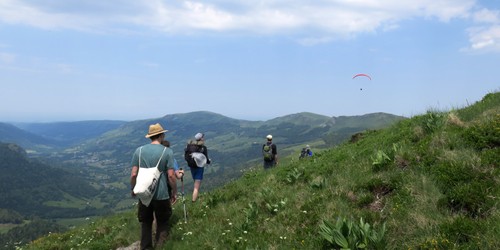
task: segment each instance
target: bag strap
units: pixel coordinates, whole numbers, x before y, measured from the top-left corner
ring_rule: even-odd
[[[140,167],[141,160],[142,146],[138,149],[140,149],[139,157],[138,161],[139,159],[139,169]]]
[[[156,163],[156,168],[158,168],[160,162],[163,156],[166,149],[166,147],[164,147],[163,151],[159,159],[157,165]]]
[[[159,164],[160,163],[166,149],[166,146],[163,150],[161,155],[156,165],[156,168],[158,168]],[[140,169],[141,157],[142,151],[142,147],[140,147],[139,150],[140,150],[139,155],[139,167]]]

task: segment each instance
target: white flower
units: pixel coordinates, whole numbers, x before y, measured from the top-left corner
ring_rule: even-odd
[[[243,231],[244,235],[245,234],[249,233],[247,231]]]

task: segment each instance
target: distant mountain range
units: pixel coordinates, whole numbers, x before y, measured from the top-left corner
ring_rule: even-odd
[[[234,119],[212,112],[200,111],[188,113],[168,115],[158,118],[133,121],[94,121],[43,123],[20,123],[14,124],[0,123],[0,142],[13,143],[20,145],[29,153],[23,158],[18,155],[20,162],[12,161],[6,163],[3,155],[18,154],[5,149],[1,159],[2,167],[12,169],[9,173],[9,181],[15,182],[24,178],[29,174],[29,185],[43,184],[48,176],[57,172],[39,172],[29,173],[13,171],[18,167],[25,169],[49,169],[53,166],[64,168],[82,178],[74,179],[67,176],[59,176],[52,181],[64,185],[69,182],[76,183],[80,186],[91,185],[100,192],[91,191],[87,193],[94,196],[93,204],[100,204],[86,208],[90,210],[98,208],[120,209],[124,206],[121,202],[128,195],[128,181],[132,152],[139,146],[150,142],[145,136],[150,124],[159,122],[168,131],[165,138],[171,142],[174,155],[180,164],[185,167],[183,152],[186,142],[198,132],[205,133],[209,156],[213,163],[205,171],[204,191],[217,187],[241,176],[243,172],[250,167],[261,166],[261,148],[267,134],[272,134],[281,159],[298,156],[301,148],[308,144],[316,151],[342,143],[352,135],[361,131],[386,127],[406,117],[382,113],[376,113],[357,116],[349,116],[331,117],[304,112],[275,118],[267,121],[253,121]],[[83,194],[72,194],[62,199],[69,203],[78,203]],[[12,185],[9,195],[27,192],[22,185]],[[36,158],[38,163],[31,163],[27,157]],[[36,174],[45,178],[35,178]],[[13,200],[17,196],[8,196]],[[90,187],[81,190],[92,190]],[[88,184],[81,183],[82,179]],[[45,200],[51,198],[43,196]],[[36,200],[34,195],[31,200]],[[10,205],[16,209],[20,208]]]
[[[14,123],[13,125],[27,132],[27,135],[33,135],[44,138],[61,147],[79,144],[83,141],[100,135],[110,130],[115,129],[127,122],[123,121],[117,121],[99,120],[97,121],[88,121],[66,122],[42,123]],[[3,138],[1,137],[3,133],[0,133],[0,142]],[[22,145],[25,147],[29,147],[29,145]]]

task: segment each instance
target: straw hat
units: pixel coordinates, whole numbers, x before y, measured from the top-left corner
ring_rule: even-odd
[[[147,135],[144,137],[149,138],[153,136],[167,132],[168,130],[163,129],[163,127],[158,123],[157,123],[149,126],[149,130]]]

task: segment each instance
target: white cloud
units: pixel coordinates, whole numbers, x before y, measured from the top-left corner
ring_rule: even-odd
[[[265,33],[295,32],[300,33],[311,30],[332,35],[343,35],[361,32],[370,32],[388,27],[394,27],[397,22],[403,19],[423,17],[446,21],[467,16],[476,0],[341,0],[331,1],[281,0],[257,1],[244,0],[236,1],[221,0],[203,1],[178,1],[156,0],[130,1],[120,0],[88,2],[83,0],[59,1],[0,0],[0,22],[28,25],[48,29],[72,29],[99,32],[133,29],[137,25],[170,33],[191,33],[199,31],[237,31]]]
[[[478,27],[472,28],[468,30],[469,36],[470,46],[463,51],[480,53],[483,52],[500,52],[500,25],[490,25],[492,26]]]
[[[469,36],[469,40],[470,44],[469,47],[462,49],[462,51],[475,53],[479,53],[500,52],[500,11],[496,10],[482,9],[477,11],[472,14],[472,20],[478,25],[466,30]]]
[[[500,23],[500,11],[484,9],[479,10],[481,11],[476,11],[473,15],[473,20],[478,23],[491,23],[495,24],[496,23]]]

